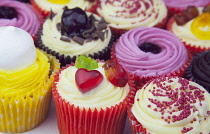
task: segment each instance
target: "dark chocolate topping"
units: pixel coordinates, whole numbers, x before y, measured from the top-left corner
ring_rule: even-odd
[[[18,14],[15,8],[11,7],[0,6],[0,18],[7,19],[9,19],[18,18]]]
[[[59,23],[56,25],[58,30],[61,31],[62,36],[66,36],[69,37],[73,40],[82,45],[81,43],[83,43],[87,40],[88,41],[101,39],[103,41],[105,38],[105,32],[102,31],[105,29],[107,29],[107,24],[103,18],[100,20],[96,20],[92,13],[90,16],[86,16],[86,12],[81,9],[77,7],[78,8],[69,9],[65,7],[63,12],[62,17],[61,23]],[[81,41],[78,41],[78,39],[81,39]],[[72,39],[75,38],[76,36],[76,40],[74,39]],[[63,40],[62,38],[63,42],[65,39]]]
[[[205,51],[207,52],[204,52],[194,57],[194,58],[192,62],[191,67],[192,71],[191,69],[192,76],[195,81],[196,82],[206,88],[210,89],[210,51]]]
[[[139,47],[142,51],[146,52],[150,52],[154,54],[157,54],[161,52],[161,47],[160,47],[157,45],[150,43],[143,43],[145,44],[141,44]]]

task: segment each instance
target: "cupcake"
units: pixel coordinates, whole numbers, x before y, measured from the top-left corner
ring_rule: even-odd
[[[203,8],[197,8],[193,6],[189,7],[180,14],[178,14],[170,19],[167,25],[167,30],[171,31],[173,33],[185,44],[188,49],[192,51],[193,54],[195,54],[205,50],[210,49],[210,31],[208,27],[210,27],[210,6],[207,6]]]
[[[171,15],[182,12],[184,10],[189,6],[203,7],[209,4],[210,4],[210,0],[161,0],[164,1]]]
[[[126,98],[129,91],[129,87],[127,83],[127,75],[123,69],[119,64],[114,62],[110,60],[104,63],[103,61],[95,60],[92,59],[83,55],[77,57],[75,64],[68,65],[62,69],[60,71],[55,77],[55,82],[52,88],[55,105],[59,130],[60,134],[73,134],[71,133],[81,134],[85,133],[92,134],[122,134],[124,128],[126,117]]]
[[[132,134],[143,134],[141,133],[150,134],[184,134],[182,133],[191,134],[210,134],[210,128],[209,126],[210,122],[210,94],[201,86],[195,83],[180,77],[160,77],[148,83],[141,88],[143,89],[138,90],[135,96],[133,105],[131,102],[128,109],[129,120],[132,128]]]
[[[37,43],[38,47],[47,52],[55,56],[59,59],[62,66],[66,66],[65,65],[75,61],[76,57],[80,55],[85,55],[93,58],[102,60],[106,60],[110,59],[110,49],[112,45],[114,39],[112,35],[111,31],[107,24],[103,19],[92,13],[86,12],[79,8],[75,8],[71,9],[65,8],[63,11],[55,15],[52,13],[48,19],[44,23],[42,28],[39,33],[37,37]]]
[[[1,56],[0,65],[0,118],[0,132],[9,133],[21,133],[32,129],[39,125],[46,117],[50,107],[52,97],[51,92],[51,86],[54,81],[54,77],[55,72],[59,69],[59,64],[57,60],[51,56],[45,54],[41,51],[35,48],[32,37],[25,31],[19,28],[11,26],[4,27],[0,27],[0,58]]]
[[[33,36],[33,38],[34,38],[40,27],[43,20],[42,19],[40,15],[33,9],[31,5],[23,3],[18,1],[10,0],[2,0],[0,3],[0,27],[5,26],[12,26],[20,28],[28,32],[29,34]]]
[[[128,72],[129,76],[129,80],[135,80],[137,87],[139,83],[145,83],[149,80],[156,77],[161,76],[171,75],[176,76],[182,76],[190,63],[191,56],[186,49],[182,42],[174,35],[168,31],[162,29],[151,27],[140,27],[130,30],[122,35],[113,47],[111,54],[114,61],[118,62]]]
[[[116,35],[118,37],[123,33],[128,30],[142,26],[155,27],[163,28],[164,25],[166,21],[167,15],[167,9],[164,3],[160,0],[110,0],[102,0],[104,1],[100,1],[100,2],[96,8],[96,12],[106,20],[109,24],[113,31]]]
[[[209,60],[210,62],[210,50],[209,50],[199,53],[195,56],[194,57],[192,61],[190,66],[187,68],[186,73],[186,78],[195,82],[201,85],[202,86],[210,93],[210,64]]]
[[[73,8],[78,7],[84,10],[91,7],[95,2],[93,2],[97,0],[30,0],[32,5],[33,5],[33,7],[45,17],[47,17],[50,13],[51,11],[55,13],[61,12],[64,7],[67,6],[69,8]]]

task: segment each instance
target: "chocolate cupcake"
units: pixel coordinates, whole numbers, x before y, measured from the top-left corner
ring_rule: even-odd
[[[195,56],[194,57],[190,66],[187,68],[186,73],[186,78],[191,80],[201,85],[202,86],[210,93],[210,50],[206,50],[208,51],[202,52],[200,53]]]
[[[55,56],[59,59],[62,66],[75,61],[76,57],[80,55],[85,55],[93,58],[102,60],[106,60],[110,58],[110,49],[112,45],[113,41],[113,37],[110,29],[104,19],[97,16],[97,15],[87,12],[86,12],[79,8],[75,8],[71,9],[65,8],[61,13],[55,14],[51,13],[50,17],[45,21],[42,28],[39,33],[37,37],[37,41],[38,47]]]

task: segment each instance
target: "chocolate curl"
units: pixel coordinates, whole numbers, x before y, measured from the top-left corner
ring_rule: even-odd
[[[181,25],[181,26],[185,24],[199,15],[198,9],[194,6],[188,6],[188,8],[181,13],[174,16],[175,22],[176,20],[177,25]]]

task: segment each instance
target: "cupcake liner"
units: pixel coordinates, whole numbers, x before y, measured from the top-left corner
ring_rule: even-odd
[[[135,85],[135,88],[138,89],[140,88],[142,84],[146,84],[148,81],[156,78],[160,76],[149,76],[145,77],[147,76],[142,77],[144,76],[138,76],[129,72],[125,69],[127,71],[128,77],[128,81],[134,81]],[[168,74],[162,75],[165,76],[179,76],[181,77],[185,75],[185,72],[187,68],[190,64],[192,59],[193,58],[191,53],[189,52],[191,51],[187,51],[188,53],[188,58],[183,66],[178,70],[176,70]],[[119,62],[115,54],[115,47],[117,43],[118,42],[115,42],[111,50],[111,59],[116,62]],[[131,83],[133,82],[128,82]]]
[[[58,59],[61,64],[61,67],[71,63],[71,62],[75,62],[77,56],[73,56],[73,57],[69,55],[67,56],[63,55],[65,54],[61,54],[58,52],[54,51],[51,49],[45,46],[42,42],[41,38],[42,32],[42,28],[41,28],[38,33],[37,36],[37,44],[36,42],[38,49],[39,47],[42,51],[43,50],[49,54],[53,55],[54,56]],[[113,34],[112,36],[107,47],[100,51],[93,53],[95,54],[89,54],[85,56],[90,57],[96,59],[105,60],[105,61],[110,59],[111,55],[110,52],[111,54],[111,48],[115,40],[115,36]]]
[[[34,9],[42,15],[45,20],[50,13],[50,11],[47,11],[39,7],[35,1],[36,0],[30,0],[31,5],[35,8]]]
[[[57,75],[55,75],[55,81],[52,88],[52,91],[55,104],[56,110],[57,119],[59,131],[62,134],[85,134],[83,133],[90,134],[122,134],[123,132],[127,114],[126,113],[127,108],[126,107],[126,99],[122,102],[121,103],[116,105],[109,108],[102,109],[98,109],[82,108],[70,103],[65,101],[59,94],[56,88],[57,83],[59,79],[59,75],[62,70],[66,69],[69,65],[65,66],[67,67],[63,67]]]
[[[0,99],[1,100],[0,107],[0,132],[11,133],[21,133],[30,130],[34,128],[42,122],[43,122],[47,115],[50,107],[52,97],[51,90],[52,83],[54,82],[54,78],[55,72],[57,72],[59,68],[59,64],[57,60],[53,57],[49,55],[47,55],[49,59],[51,66],[50,76],[49,77],[40,89],[30,94],[28,93],[24,94],[26,95],[10,97],[1,96]]]
[[[190,44],[185,42],[181,40],[182,42],[186,47],[192,54],[192,55],[196,55],[196,54],[204,51],[210,49],[210,47],[201,46],[197,46],[194,44]],[[172,16],[168,22],[167,26],[166,26],[168,31],[172,32],[173,33],[172,29],[172,25],[175,21],[175,20]]]

